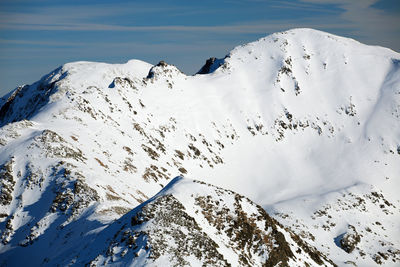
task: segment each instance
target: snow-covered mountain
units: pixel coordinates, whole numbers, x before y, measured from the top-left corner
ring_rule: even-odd
[[[101,265],[105,263],[119,265],[221,265],[246,266],[286,264],[292,266],[329,264],[369,266],[379,264],[396,267],[400,262],[400,107],[400,54],[385,48],[364,45],[353,40],[310,29],[296,29],[275,34],[232,50],[224,59],[210,58],[197,75],[187,76],[171,65],[161,62],[155,66],[135,59],[124,64],[81,62],[69,63],[53,71],[34,84],[20,87],[0,99],[0,240],[0,265],[12,266],[35,265]]]

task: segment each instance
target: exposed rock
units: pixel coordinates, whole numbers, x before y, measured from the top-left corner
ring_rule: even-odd
[[[207,59],[205,65],[201,66],[203,67],[195,74],[208,74],[213,72],[219,67],[224,65],[224,59],[218,59],[214,57],[210,57],[212,58]]]
[[[359,234],[357,232],[354,226],[350,225],[348,226],[348,230],[340,241],[341,248],[347,252],[347,253],[351,253],[356,247],[359,242],[360,242],[361,238]]]
[[[13,172],[13,168],[14,160],[12,157],[10,160],[0,167],[0,205],[9,205],[13,199],[13,194],[15,183]]]

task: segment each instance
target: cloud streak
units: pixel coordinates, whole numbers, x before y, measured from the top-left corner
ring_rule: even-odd
[[[344,10],[339,16],[339,19],[352,26],[352,34],[357,37],[362,41],[394,47],[400,49],[400,14],[393,14],[373,7],[374,4],[378,2],[378,0],[364,0],[360,1],[348,0],[300,0],[303,2],[317,4],[334,4]]]
[[[112,5],[108,4],[71,6],[60,6],[41,8],[34,8],[28,12],[0,12],[0,31],[43,31],[98,32],[102,31],[115,32],[129,32],[154,33],[167,32],[190,33],[227,34],[257,34],[283,30],[296,27],[310,27],[324,30],[341,29],[354,35],[366,39],[370,36],[378,36],[379,40],[389,39],[400,44],[400,40],[394,37],[395,33],[400,33],[400,16],[394,15],[372,7],[378,0],[365,0],[361,1],[347,0],[301,0],[296,2],[290,1],[267,1],[269,8],[281,10],[286,9],[313,12],[317,15],[307,18],[294,18],[289,20],[271,19],[260,21],[245,21],[233,23],[221,23],[213,25],[191,25],[179,23],[163,25],[139,25],[133,21],[128,22],[116,21],[109,22],[109,17],[116,16],[143,14],[166,13],[170,16],[175,16],[182,13],[189,12],[185,6],[164,6],[152,7],[130,3],[122,5]],[[326,5],[333,5],[338,7],[342,12],[326,9]],[[201,13],[207,11],[201,10],[190,10],[190,12]],[[259,0],[246,0],[250,2],[264,2]],[[238,5],[241,1],[232,1]],[[219,10],[212,10],[215,14]],[[317,14],[323,10],[323,14]]]
[[[236,34],[269,32],[273,30],[287,29],[299,25],[299,21],[293,18],[293,21],[271,20],[265,20],[261,22],[248,22],[244,21],[233,23],[217,23],[214,25],[190,25],[187,23],[168,23],[160,25],[144,25],[143,21],[140,21],[140,26],[136,21],[125,22],[111,19],[114,16],[122,16],[126,15],[135,16],[135,14],[153,14],[157,13],[162,14],[168,14],[168,17],[174,17],[183,14],[188,15],[213,13],[217,15],[225,11],[223,9],[215,8],[203,10],[204,9],[191,9],[184,6],[150,7],[143,5],[129,3],[122,5],[116,5],[102,4],[96,5],[62,6],[39,8],[33,8],[28,12],[0,12],[0,30],[5,31],[113,31],[120,32],[124,31],[129,32],[199,32]],[[282,9],[312,10],[317,11],[324,10],[316,5],[298,2],[295,3],[287,1],[270,1],[268,4],[269,8]],[[338,22],[331,26],[323,23],[323,27],[328,29],[338,26]]]
[[[269,31],[277,28],[278,27],[286,29],[292,27],[299,26],[298,22],[294,22],[283,23],[279,21],[265,21],[264,23],[260,24],[223,25],[209,26],[188,26],[184,25],[154,26],[128,26],[104,24],[77,23],[41,24],[30,25],[24,24],[4,24],[0,25],[0,29],[5,30],[33,30],[64,31],[116,31],[139,32],[166,31],[185,32],[198,32],[221,33],[257,33]],[[302,25],[318,26],[325,28],[349,28],[344,24],[339,23],[335,24],[316,24],[304,22]]]

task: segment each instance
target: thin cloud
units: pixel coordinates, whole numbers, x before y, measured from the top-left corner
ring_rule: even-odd
[[[361,41],[386,40],[391,43],[397,43],[400,47],[398,35],[400,31],[400,17],[372,7],[378,0],[355,1],[351,0],[301,0],[297,2],[287,1],[264,1],[270,8],[281,9],[289,9],[315,12],[312,16],[306,18],[287,20],[268,20],[256,22],[251,21],[233,24],[205,26],[175,25],[154,25],[150,26],[126,25],[117,22],[107,23],[109,16],[132,14],[138,13],[142,14],[147,12],[152,14],[158,12],[167,13],[171,17],[188,10],[181,6],[150,7],[133,3],[122,5],[101,4],[92,6],[87,5],[73,6],[63,6],[40,8],[33,8],[31,12],[23,13],[0,12],[0,30],[28,31],[92,31],[129,32],[143,32],[147,33],[158,32],[198,33],[221,34],[252,34],[267,33],[297,27],[310,27],[324,30],[339,29],[344,30],[356,37],[361,37]],[[326,10],[326,4],[338,6],[339,10]],[[195,10],[191,9],[190,12],[206,12],[203,10]],[[234,2],[240,4],[239,0]],[[246,0],[252,2],[255,0]]]
[[[73,42],[64,42],[50,41],[46,41],[28,40],[24,40],[6,39],[0,39],[0,44],[22,45],[31,45],[50,46],[77,46],[81,45],[81,44]]]
[[[338,18],[352,27],[352,34],[360,39],[360,41],[376,44],[378,43],[386,46],[400,48],[400,14],[395,14],[374,8],[373,5],[379,1],[377,0],[365,0],[361,1],[347,0],[301,0],[302,2],[318,4],[334,4],[344,10],[339,16]]]
[[[165,12],[171,13],[172,12],[182,12],[182,9],[175,7],[150,7],[116,6],[96,5],[94,6],[63,6],[40,8],[33,8],[28,12],[6,12],[4,11],[0,12],[0,24],[56,24],[77,22],[81,22],[79,23],[94,21],[105,18],[116,16],[141,14],[152,13],[150,14]]]
[[[326,7],[322,5],[318,5],[310,3],[297,2],[285,1],[267,1],[270,5],[270,7],[281,9],[291,9],[296,10],[311,11],[325,13],[336,13],[338,12],[334,10],[330,10],[326,9]]]
[[[310,26],[322,28],[345,28],[349,27],[342,23],[316,23],[312,20],[295,21],[295,20],[284,23],[278,20],[266,20],[268,21],[250,22],[244,24],[205,26],[170,25],[166,26],[129,26],[105,24],[77,23],[38,24],[18,24],[8,23],[0,24],[0,29],[7,30],[39,30],[62,31],[115,31],[138,32],[155,32],[159,31],[166,32],[170,31],[175,32],[202,32],[228,34],[236,33],[237,34],[254,33],[269,32],[272,30],[286,29],[294,27],[306,27]]]
[[[66,6],[32,7],[28,10],[24,12],[0,11],[0,24],[5,28],[12,24],[23,25],[54,25],[80,23],[91,23],[95,24],[99,21],[114,21],[116,17],[133,16],[147,14],[160,14],[170,16],[177,16],[183,14],[188,15],[210,13],[209,10],[202,10],[200,9],[194,10],[184,6],[149,6],[144,4],[134,3],[124,3],[123,5],[119,4],[106,4],[86,5]],[[211,10],[213,12],[218,12],[218,10]]]

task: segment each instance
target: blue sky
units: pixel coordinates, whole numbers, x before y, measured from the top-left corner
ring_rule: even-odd
[[[126,1],[120,0],[109,1],[101,0],[91,1],[21,0],[0,0],[0,97],[20,84],[30,84],[57,67],[67,62],[82,60],[121,63],[133,58],[143,60],[154,64],[161,60],[175,65],[188,75],[198,71],[206,59],[212,56],[222,57],[234,47],[257,39],[271,33],[298,27],[309,27],[356,39],[367,44],[386,46],[400,53],[400,0],[394,0],[219,0],[188,1],[180,0]]]

